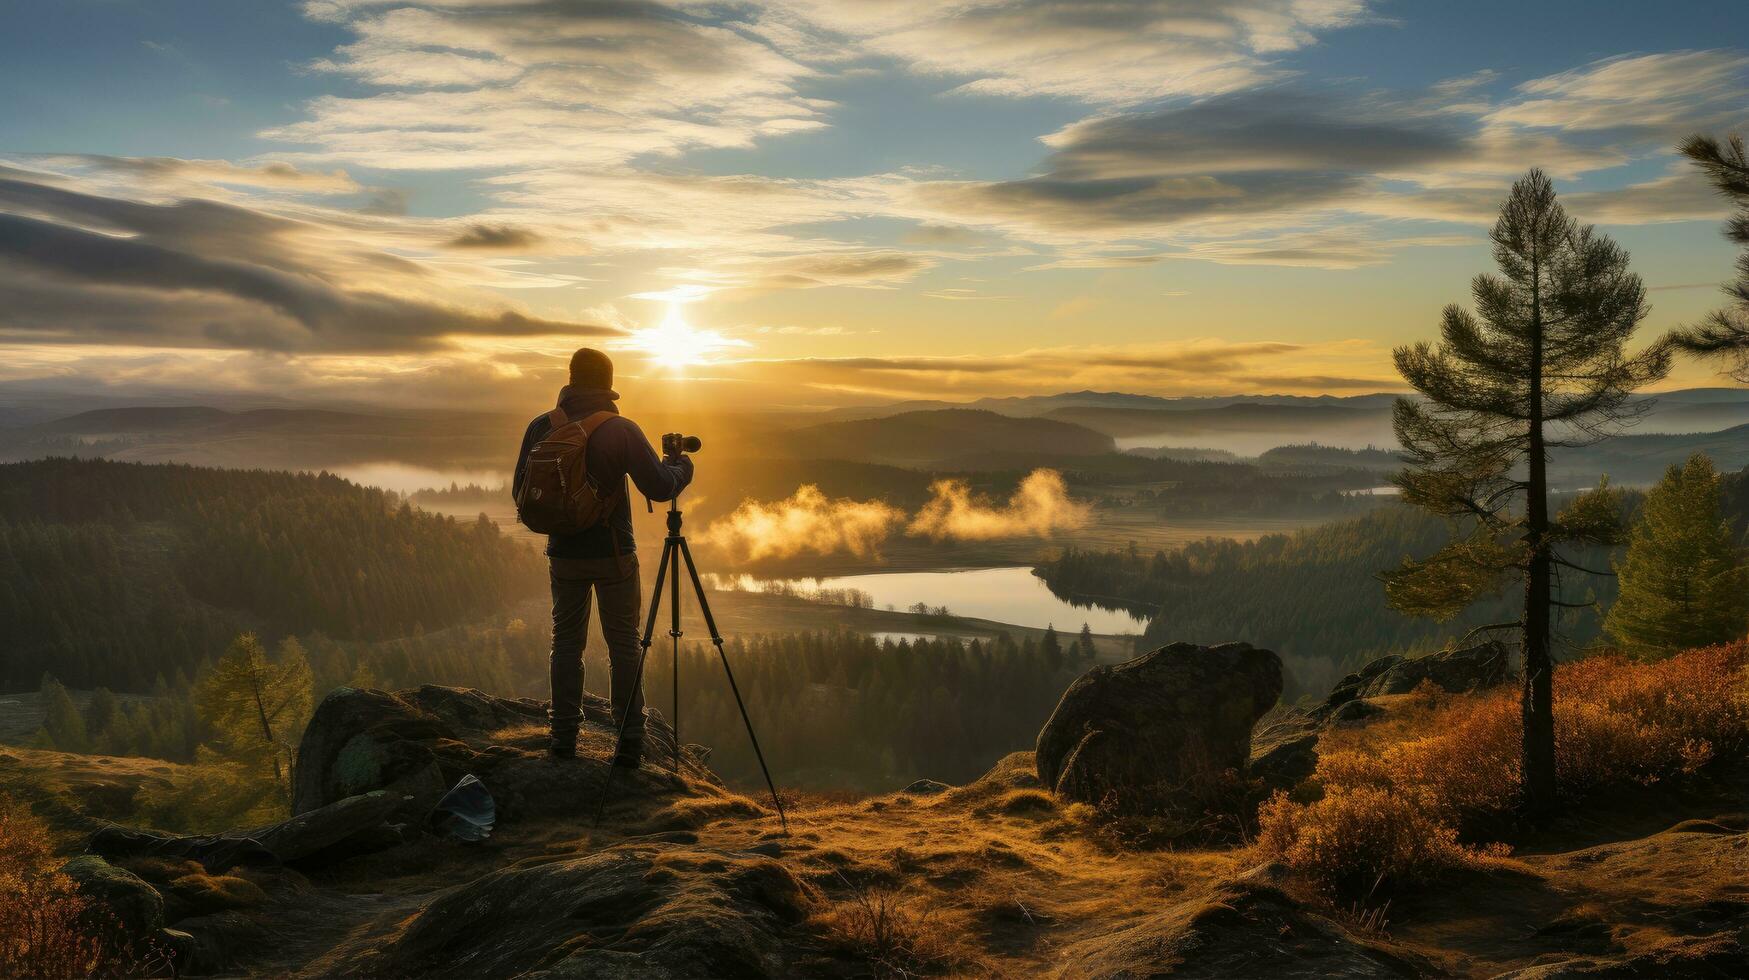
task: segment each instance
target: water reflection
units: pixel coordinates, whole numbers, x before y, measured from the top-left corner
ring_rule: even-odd
[[[1138,633],[1147,625],[1144,618],[1128,611],[1059,598],[1026,566],[919,572],[891,572],[821,578],[761,579],[746,575],[708,575],[714,588],[780,593],[878,609],[910,610],[920,604],[932,611],[945,607],[950,614],[1036,628],[1052,625],[1061,632],[1077,632],[1085,622],[1098,634]]]

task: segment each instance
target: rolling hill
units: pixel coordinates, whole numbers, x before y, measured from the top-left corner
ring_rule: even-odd
[[[0,659],[0,690],[33,690],[46,670],[73,687],[107,686],[120,691],[150,691],[156,678],[189,673],[244,629],[274,636],[320,632],[332,638],[369,640],[401,636],[486,618],[541,590],[542,566],[538,556],[485,521],[463,522],[401,506],[392,495],[330,476],[61,459],[0,465],[0,622],[5,624],[5,656]]]
[[[946,409],[912,412],[881,419],[841,421],[805,427],[785,435],[786,454],[800,458],[851,459],[890,463],[931,463],[970,453],[1029,453],[1085,456],[1116,451],[1112,437],[1068,421],[1051,419],[1019,419],[984,410]]]

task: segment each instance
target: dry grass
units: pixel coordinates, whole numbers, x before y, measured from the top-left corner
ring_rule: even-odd
[[[1422,690],[1400,699],[1385,721],[1331,734],[1322,742],[1315,780],[1325,793],[1321,800],[1298,804],[1278,795],[1260,811],[1260,847],[1265,855],[1285,863],[1334,891],[1349,893],[1379,879],[1400,883],[1423,881],[1446,869],[1476,864],[1501,854],[1504,848],[1466,845],[1509,825],[1518,801],[1520,722],[1516,691],[1502,690],[1478,696],[1441,696]],[[1554,682],[1558,789],[1564,802],[1572,805],[1610,789],[1652,785],[1691,774],[1714,759],[1749,746],[1749,694],[1745,688],[1749,642],[1683,652],[1666,660],[1647,663],[1606,655],[1558,666]]]
[[[896,978],[945,975],[988,975],[992,970],[979,951],[956,938],[965,932],[944,921],[948,918],[941,906],[927,903],[921,896],[896,886],[841,874],[836,875],[846,897],[826,904],[813,917],[814,923],[830,941],[870,964],[876,977]]]

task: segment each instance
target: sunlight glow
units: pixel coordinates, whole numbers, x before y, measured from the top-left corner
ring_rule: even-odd
[[[699,329],[688,323],[684,316],[682,302],[672,302],[659,325],[635,330],[620,347],[646,352],[652,363],[676,374],[684,374],[686,368],[713,363],[712,355],[725,350],[752,347],[747,341],[723,336],[720,332]]]

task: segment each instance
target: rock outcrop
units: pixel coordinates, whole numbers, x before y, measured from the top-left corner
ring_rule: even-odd
[[[1332,717],[1347,704],[1362,699],[1408,693],[1426,681],[1448,693],[1463,693],[1488,688],[1506,681],[1510,674],[1510,659],[1506,646],[1494,640],[1473,646],[1410,658],[1391,655],[1374,660],[1339,681],[1324,702],[1311,713],[1320,718]]]
[[[1502,644],[1490,641],[1470,647],[1411,658],[1393,655],[1374,660],[1340,680],[1323,702],[1308,710],[1287,708],[1276,713],[1254,733],[1247,773],[1267,792],[1291,790],[1315,772],[1320,733],[1330,725],[1364,720],[1384,710],[1368,699],[1409,693],[1426,681],[1449,693],[1464,693],[1493,687],[1509,679],[1511,671],[1510,654]]]
[[[103,827],[90,838],[89,848],[94,853],[110,859],[148,857],[197,861],[207,872],[220,872],[239,865],[320,864],[392,847],[418,834],[418,824],[398,817],[411,806],[411,798],[379,790],[346,798],[271,825],[202,836],[182,836],[119,826]]]
[[[546,756],[547,730],[544,704],[526,699],[507,699],[472,690],[427,686],[397,693],[340,687],[321,701],[302,737],[293,784],[292,812],[300,814],[378,789],[406,802],[402,817],[423,817],[449,787],[466,775],[475,775],[493,795],[501,819],[591,812],[604,783],[615,733],[607,700],[586,695],[577,759],[555,760]],[[649,709],[643,769],[614,776],[616,784],[627,790],[658,791],[673,785],[665,777],[674,749],[672,730],[656,711]],[[715,785],[717,778],[689,748],[679,758],[683,776]]]
[[[1208,781],[1228,771],[1242,772],[1251,751],[1251,728],[1278,700],[1282,687],[1281,663],[1274,653],[1238,643],[1209,647],[1179,642],[1117,665],[1095,667],[1071,684],[1037,738],[1036,769],[1043,784],[1068,798],[1095,804],[1111,804],[1127,812],[1165,811],[1180,807]]]
[[[423,906],[391,936],[339,950],[317,972],[352,975],[450,977],[566,976],[615,977],[794,976],[812,974],[801,927],[811,906],[810,888],[785,865],[760,853],[723,851],[665,842],[624,844],[587,856],[494,872],[450,891]]]
[[[130,940],[155,937],[165,925],[165,904],[161,894],[148,883],[130,871],[113,866],[102,857],[88,854],[74,857],[59,870],[75,884],[80,893],[90,899],[111,917],[108,925]]]
[[[1168,908],[1143,922],[1067,952],[1067,975],[1097,978],[1128,978],[1150,976],[1199,977],[1262,977],[1311,980],[1326,978],[1401,978],[1441,975],[1425,958],[1379,939],[1361,937],[1329,918],[1310,910],[1275,886],[1268,869],[1260,869],[1209,894]]]
[[[1277,790],[1291,790],[1314,773],[1318,762],[1317,748],[1322,725],[1305,712],[1290,708],[1282,711],[1259,725],[1253,734],[1251,754],[1246,769],[1248,777],[1260,784],[1266,795]]]

